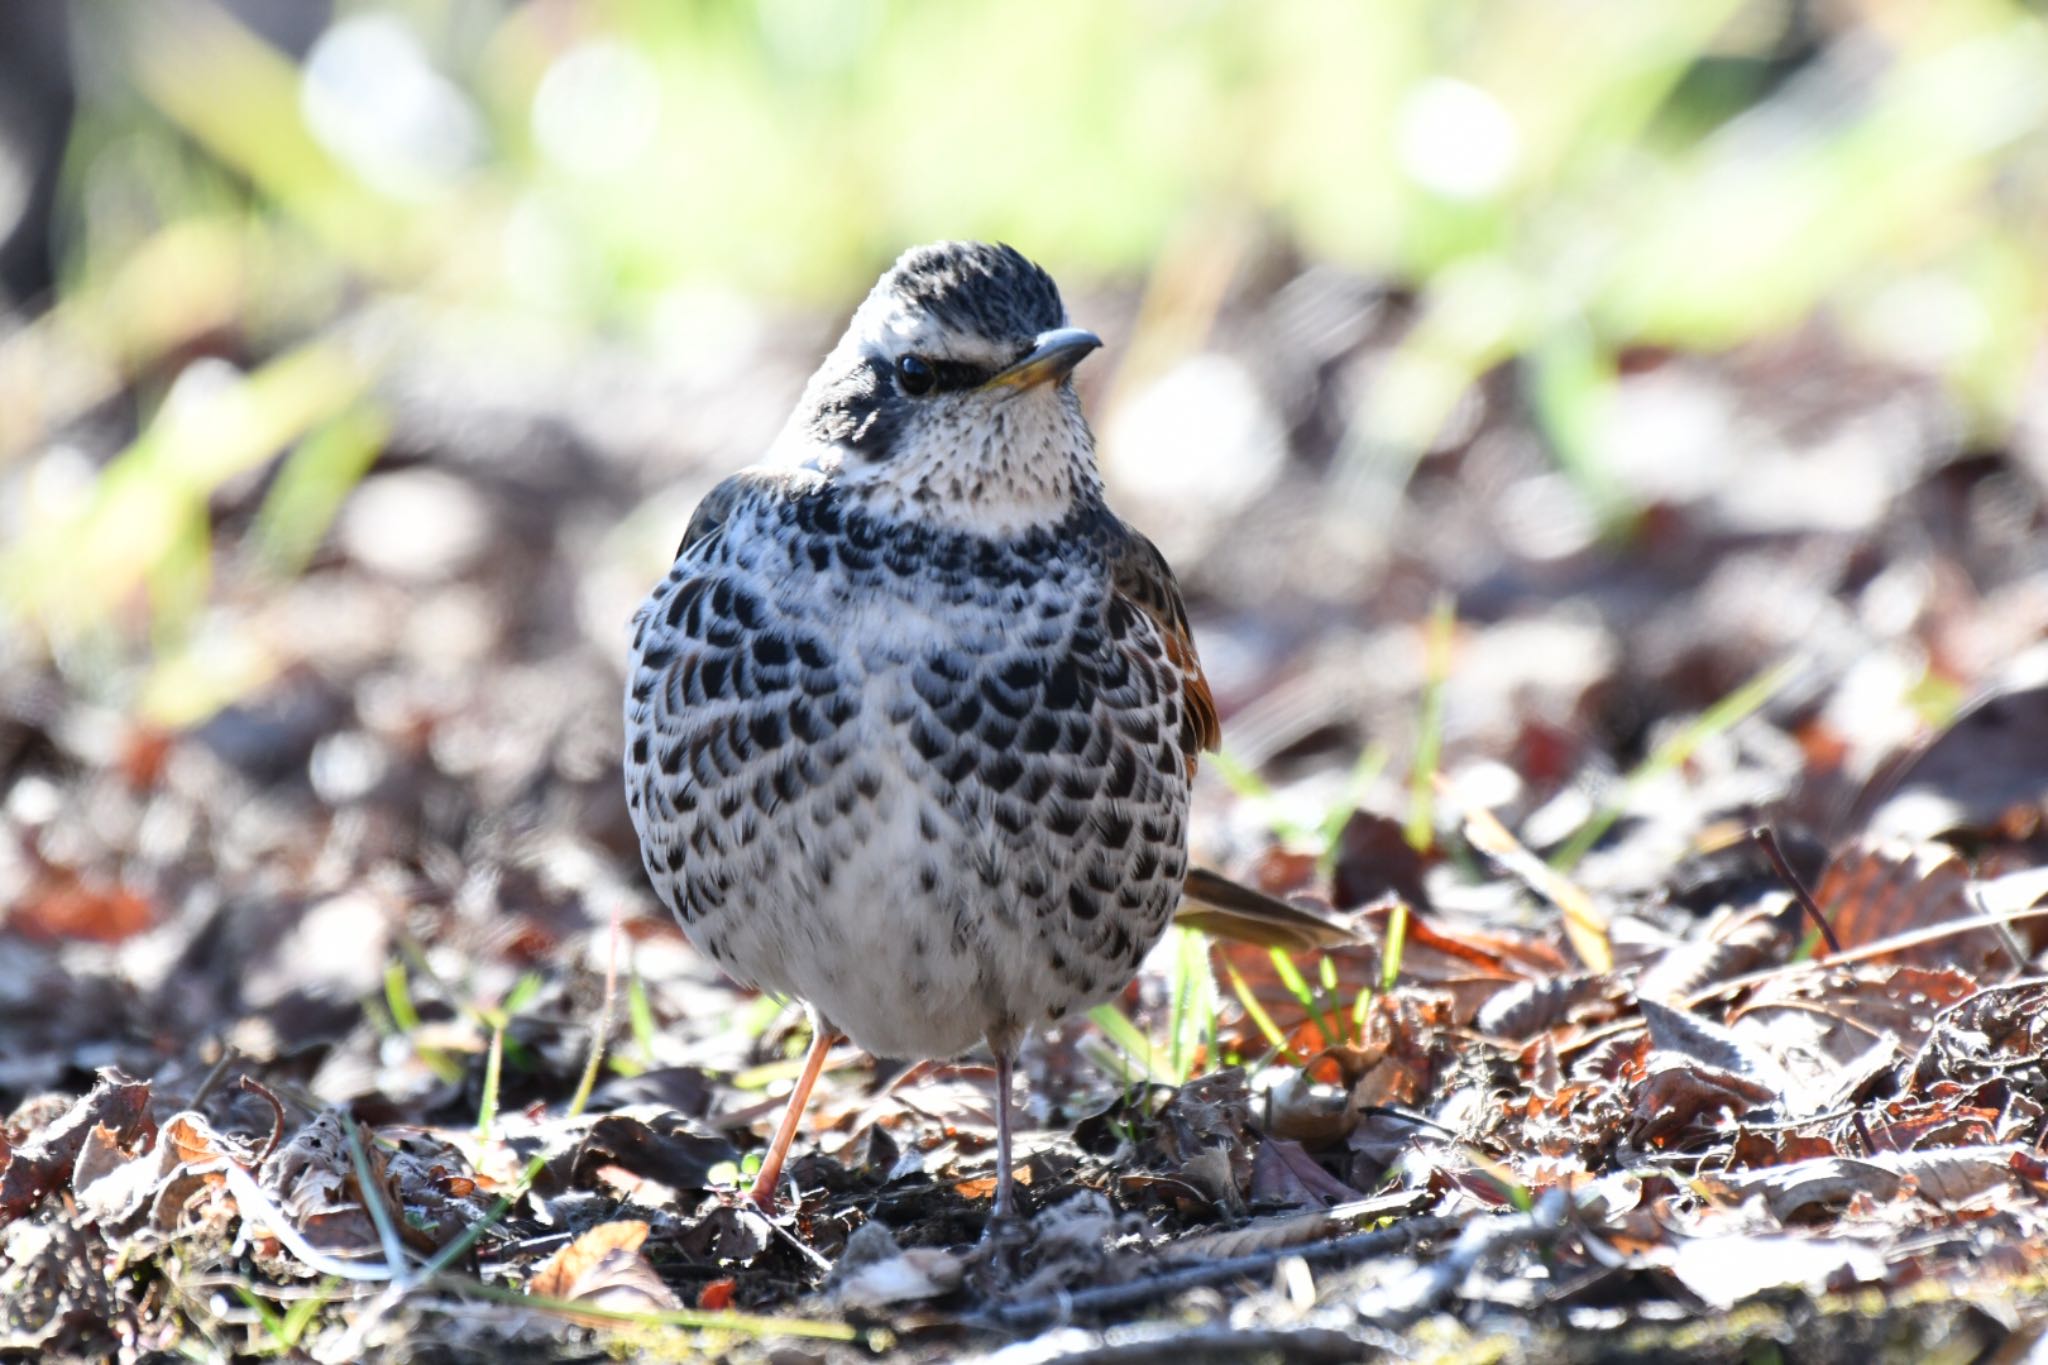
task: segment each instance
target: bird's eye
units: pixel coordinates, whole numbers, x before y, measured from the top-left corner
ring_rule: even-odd
[[[896,366],[904,392],[912,396],[921,396],[930,392],[936,384],[937,374],[932,365],[921,357],[911,354],[905,354],[898,359]]]

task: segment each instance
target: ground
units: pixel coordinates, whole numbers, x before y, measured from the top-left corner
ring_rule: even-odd
[[[1646,351],[1623,357],[1610,455],[1593,474],[1561,467],[1537,427],[1523,368],[1502,364],[1406,464],[1349,441],[1351,395],[1410,321],[1405,298],[1277,249],[1224,296],[1209,346],[1084,378],[1119,504],[1179,566],[1227,734],[1197,793],[1196,861],[1335,912],[1353,941],[1291,956],[1175,932],[1121,999],[1030,1044],[1023,1222],[983,1236],[992,1182],[991,1068],[973,1058],[922,1065],[835,1052],[790,1167],[802,1202],[775,1221],[734,1204],[805,1045],[800,1010],[735,988],[692,951],[644,886],[618,776],[625,622],[704,488],[764,446],[837,319],[765,313],[716,372],[390,301],[351,317],[334,346],[376,350],[382,412],[364,480],[282,568],[275,462],[227,480],[208,502],[207,603],[169,664],[80,637],[0,637],[0,1199],[0,1344],[19,1358],[574,1360],[642,1352],[764,1360],[997,1359],[1971,1359],[2020,1350],[2040,1331],[2048,1184],[2048,985],[2041,981],[2048,785],[2048,444],[1981,444],[1938,386],[1859,358],[1822,323],[1713,357]],[[41,496],[123,438],[120,403],[80,415],[70,437],[0,468],[12,497]],[[1114,287],[1071,302],[1118,352],[1140,304]],[[40,566],[93,563],[135,526],[102,517]],[[1186,431],[1222,444],[1201,481],[1176,474]],[[1302,280],[1350,322],[1307,326]],[[179,382],[243,383],[195,355]],[[112,603],[117,617],[178,588],[156,582]]]

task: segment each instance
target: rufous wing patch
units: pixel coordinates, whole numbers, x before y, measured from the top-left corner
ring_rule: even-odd
[[[1181,681],[1182,742],[1191,778],[1201,751],[1218,748],[1221,738],[1220,719],[1189,628],[1185,608],[1172,570],[1156,547],[1142,535],[1126,528],[1127,539],[1113,566],[1112,589],[1116,596],[1149,618],[1159,630],[1168,660]]]

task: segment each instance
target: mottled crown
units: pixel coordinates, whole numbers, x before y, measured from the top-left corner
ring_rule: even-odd
[[[1090,436],[1065,366],[1048,383],[1037,379],[1021,387],[990,382],[1031,355],[1041,336],[1066,326],[1065,308],[1052,277],[1012,247],[971,242],[942,242],[906,251],[873,287],[809,382],[785,431],[789,461],[828,471],[837,489],[889,517],[925,521],[994,536],[1058,522],[1078,498],[1100,493]]]
[[[903,254],[879,283],[877,292],[887,291],[903,308],[921,314],[948,330],[996,340],[1030,336],[1064,325],[1066,314],[1057,286],[1044,270],[1008,245],[952,241],[913,248]]]

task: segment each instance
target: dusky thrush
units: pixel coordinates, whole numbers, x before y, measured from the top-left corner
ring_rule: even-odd
[[[1157,549],[1109,509],[1070,372],[1100,341],[1070,324],[1053,279],[1011,247],[945,242],[907,251],[878,282],[808,384],[769,461],[726,478],[695,509],[671,569],[636,614],[625,712],[627,798],[650,879],[696,946],[738,980],[806,1002],[815,1028],[810,1053],[750,1193],[772,1208],[784,1156],[828,1049],[841,1034],[878,1056],[947,1057],[985,1040],[996,1060],[998,1133],[996,1213],[1012,1210],[1011,1075],[1026,1030],[1121,990],[1186,895],[1207,903],[1200,924],[1257,940],[1307,945],[1342,931],[1327,919],[1187,867],[1187,812],[1198,753],[1218,742],[1218,718],[1171,569]]]

